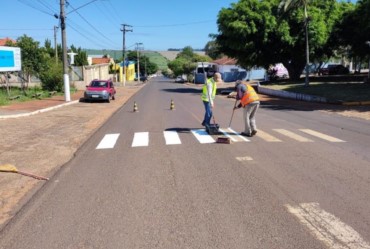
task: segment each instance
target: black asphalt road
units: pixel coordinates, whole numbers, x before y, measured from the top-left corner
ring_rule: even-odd
[[[263,102],[257,114],[259,133],[248,142],[237,142],[230,144],[202,144],[192,135],[191,129],[200,129],[204,111],[200,96],[201,88],[173,83],[161,77],[148,84],[119,110],[78,152],[75,158],[61,169],[0,233],[0,248],[213,248],[310,248],[370,248],[370,157],[369,153],[370,139],[369,122],[289,105]],[[217,95],[215,111],[216,122],[225,128],[229,125],[234,100]],[[97,146],[106,134],[120,134],[114,148],[97,150]],[[133,137],[136,132],[149,132],[149,146],[132,147]],[[166,146],[162,131],[177,131],[181,140],[181,144]],[[236,110],[231,127],[239,132],[243,129],[242,110]],[[339,142],[324,140],[321,134],[343,141]],[[307,133],[307,130],[318,132],[320,137]],[[170,110],[171,98],[174,102],[175,110]],[[139,112],[133,112],[134,101],[137,105]]]

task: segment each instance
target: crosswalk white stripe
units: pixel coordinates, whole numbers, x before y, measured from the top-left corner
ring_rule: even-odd
[[[234,133],[241,139],[247,142],[250,142],[250,140],[245,137],[241,135],[242,134],[237,132],[231,128],[229,128],[227,129]]]
[[[258,130],[257,135],[255,136],[257,136],[268,142],[282,142],[281,140],[263,131],[259,129]]]
[[[120,134],[106,134],[102,140],[100,142],[96,148],[97,149],[105,149],[114,148],[116,142]]]
[[[230,138],[233,142],[237,142],[238,140],[233,137],[235,136],[231,136],[226,130],[220,128],[219,131],[221,131],[225,136]]]
[[[316,137],[332,142],[346,142],[342,140],[325,134],[309,129],[298,129],[301,131]]]
[[[279,133],[291,138],[300,142],[313,142],[313,141],[309,139],[294,133],[284,129],[272,129]]]
[[[170,145],[181,144],[181,141],[177,132],[175,131],[164,131],[163,134],[164,132],[165,142],[166,140],[166,145]]]
[[[212,136],[208,134],[205,130],[206,129],[197,129],[195,130],[191,130],[192,133],[201,144],[210,143],[215,143],[215,141]]]
[[[246,156],[242,157],[237,157],[235,158],[239,161],[252,161],[253,159],[253,158],[249,156]]]
[[[338,218],[322,209],[320,207],[318,203],[302,203],[298,206],[285,205],[289,212],[296,216],[301,223],[308,227],[308,228],[314,236],[321,241],[323,241],[329,248],[336,249],[370,249],[370,244],[365,241],[358,232],[348,225],[343,222]]]
[[[149,133],[147,132],[136,132],[134,135],[133,144],[132,142],[132,147],[137,147],[148,146],[149,144]]]

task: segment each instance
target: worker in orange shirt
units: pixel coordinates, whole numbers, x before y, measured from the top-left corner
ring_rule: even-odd
[[[256,92],[252,86],[248,84],[243,84],[239,79],[235,84],[236,95],[236,99],[241,102],[233,108],[236,109],[243,108],[243,113],[245,125],[244,131],[241,134],[241,135],[249,137],[256,135],[257,131],[256,121],[255,116],[260,104],[259,98]]]

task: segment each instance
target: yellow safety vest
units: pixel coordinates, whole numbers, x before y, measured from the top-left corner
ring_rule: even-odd
[[[253,87],[248,84],[245,84],[247,88],[247,92],[242,98],[240,102],[242,105],[242,107],[244,107],[250,103],[259,100],[259,98],[256,92]]]
[[[207,79],[207,83],[205,84],[204,84],[202,93],[201,98],[203,101],[208,102],[209,102],[208,93],[208,87],[207,89],[208,84],[212,84],[212,94],[211,96],[212,100],[214,99],[216,94],[217,88],[216,82],[215,82],[213,78],[209,78],[211,79]]]

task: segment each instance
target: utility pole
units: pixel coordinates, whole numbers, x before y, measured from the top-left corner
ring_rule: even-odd
[[[142,45],[142,43],[136,43],[137,55],[137,78],[139,83],[140,81],[140,74],[139,59],[139,45]]]
[[[305,82],[305,86],[309,86],[309,47],[308,30],[309,22],[310,20],[307,14],[307,6],[305,4],[305,32],[306,50],[306,67]]]
[[[54,26],[54,42],[55,52],[55,56],[56,64],[58,64],[58,56],[57,41],[57,31],[58,27],[56,26]]]
[[[126,53],[125,49],[126,51],[125,40],[125,36],[126,32],[131,32],[134,30],[132,29],[127,29],[128,27],[132,27],[131,25],[123,24],[121,24],[123,28],[121,30],[123,33],[123,83],[125,87],[126,77]]]
[[[370,53],[369,51],[369,55],[368,70],[368,77],[367,82],[370,83]],[[370,50],[370,41],[366,41],[366,43],[369,47]]]
[[[68,62],[67,53],[66,34],[65,14],[65,0],[60,0],[60,18],[61,24],[62,42],[63,62],[63,73],[64,85],[65,97],[65,101],[67,102],[71,101],[70,94],[70,87],[68,71]]]
[[[145,77],[147,77],[147,58],[144,54],[145,58],[144,56],[145,62]]]

